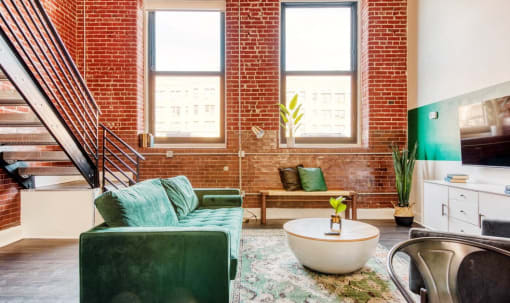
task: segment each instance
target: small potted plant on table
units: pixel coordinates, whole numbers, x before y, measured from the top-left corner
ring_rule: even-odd
[[[392,202],[394,209],[394,218],[397,225],[406,226],[411,226],[414,220],[414,216],[412,208],[414,204],[409,202],[409,198],[411,190],[413,173],[416,157],[417,144],[416,143],[411,151],[404,149],[401,152],[396,145],[391,145],[396,181],[396,187],[398,195],[398,203]]]
[[[335,232],[340,233],[342,225],[340,213],[346,210],[347,205],[343,202],[346,198],[342,196],[336,197],[338,198],[331,197],[329,201],[335,212],[335,214],[331,215],[330,222],[330,226],[331,232]],[[339,225],[338,226],[338,230],[334,228],[335,224]]]

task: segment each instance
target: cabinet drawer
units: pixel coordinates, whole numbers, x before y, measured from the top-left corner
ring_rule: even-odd
[[[508,220],[510,217],[510,196],[499,195],[480,192],[479,195],[479,210],[480,214],[484,216],[484,218],[489,219],[493,219]]]
[[[478,202],[478,192],[456,188],[449,187],[449,200],[457,200],[469,203],[477,204]]]
[[[479,228],[475,225],[470,224],[456,219],[454,218],[450,218],[449,225],[449,231],[451,232],[462,233],[479,235],[480,233],[480,228]]]
[[[449,216],[463,221],[474,225],[478,225],[478,204],[470,202],[458,200],[449,200]]]

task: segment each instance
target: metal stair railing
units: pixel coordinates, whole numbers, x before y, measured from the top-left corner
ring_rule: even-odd
[[[104,141],[103,150],[103,159],[100,159],[99,125],[100,110],[63,41],[45,10],[40,0],[0,0],[0,66],[24,99],[91,186],[96,187],[100,186],[99,173],[99,162],[103,161],[103,172],[118,169],[121,174],[125,174],[119,165],[123,166],[133,173],[135,180],[129,177],[127,185],[135,184],[138,179],[139,161],[144,157],[102,124]],[[120,158],[128,156],[129,161],[134,160],[114,143],[109,137],[116,139],[122,147],[130,150],[136,156],[134,172]],[[118,179],[116,184],[127,184]],[[104,180],[108,182],[115,183],[111,180]]]
[[[107,127],[101,123],[102,133],[103,150],[102,155],[102,174],[103,176],[102,189],[104,193],[110,185],[113,189],[119,189],[119,187],[127,187],[136,183],[139,181],[140,171],[140,160],[145,160],[144,156],[143,156]],[[131,173],[132,177],[128,175]]]

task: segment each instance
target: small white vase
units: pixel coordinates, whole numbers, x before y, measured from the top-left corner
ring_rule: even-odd
[[[289,129],[288,135],[286,138],[287,149],[288,148],[294,148],[295,146],[295,141],[294,130],[293,126],[291,122],[290,121],[287,125],[288,131]]]
[[[286,137],[286,144],[287,148],[294,148],[295,146],[295,137]]]

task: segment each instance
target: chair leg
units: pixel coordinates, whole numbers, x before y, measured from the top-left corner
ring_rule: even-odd
[[[426,303],[427,301],[427,290],[425,288],[421,288],[420,291],[420,303]]]

